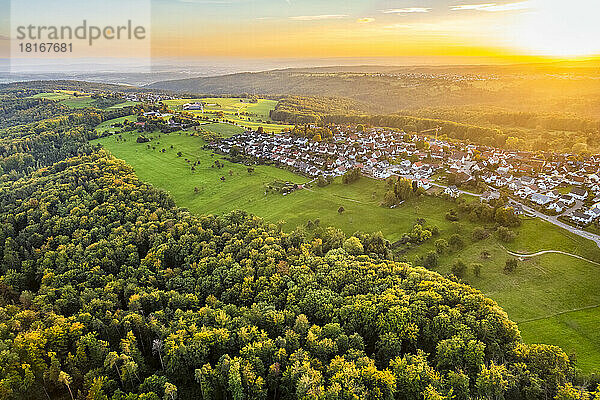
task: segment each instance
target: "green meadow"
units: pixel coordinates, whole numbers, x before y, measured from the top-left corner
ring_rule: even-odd
[[[418,218],[425,219],[427,226],[437,226],[440,230],[440,236],[396,256],[418,265],[420,257],[433,249],[435,240],[459,233],[465,240],[466,246],[461,250],[440,256],[438,271],[443,274],[449,273],[453,263],[460,258],[469,267],[464,280],[498,302],[520,326],[524,340],[558,345],[577,356],[579,367],[588,372],[595,370],[600,363],[600,338],[596,328],[600,320],[600,308],[589,308],[600,304],[600,293],[597,289],[597,274],[600,267],[589,262],[558,254],[548,254],[520,261],[516,273],[508,275],[503,272],[504,263],[510,258],[505,249],[525,253],[543,250],[562,250],[600,262],[600,250],[595,244],[540,220],[524,220],[522,226],[515,229],[517,236],[513,243],[501,243],[493,234],[482,242],[471,239],[473,229],[478,225],[470,222],[463,214],[458,222],[447,221],[444,214],[456,205],[440,198],[428,196],[407,201],[395,209],[379,207],[386,189],[384,182],[363,178],[351,185],[343,185],[339,179],[325,188],[313,187],[286,195],[265,193],[265,185],[277,179],[302,184],[309,180],[286,170],[270,166],[256,166],[251,174],[245,165],[232,163],[203,148],[204,143],[201,138],[181,132],[158,136],[150,143],[156,150],[135,141],[139,133],[122,133],[124,141],[111,136],[96,140],[106,149],[132,166],[141,179],[171,193],[178,205],[198,214],[224,213],[234,209],[242,209],[273,222],[284,221],[284,229],[288,231],[311,220],[320,219],[322,225],[337,226],[349,235],[359,230],[367,232],[381,231],[392,242],[400,239],[404,233],[409,232]],[[483,267],[479,278],[473,274],[470,263],[481,263]],[[185,159],[199,163],[194,172]],[[223,168],[212,167],[216,159],[223,163]],[[107,121],[97,129],[106,129],[113,121]],[[342,213],[338,212],[340,205],[346,210]]]
[[[31,97],[36,98],[42,98],[50,100],[57,101],[66,106],[75,109],[91,107],[95,107],[97,103],[95,99],[91,98],[91,94],[78,92],[70,91],[57,90],[56,92],[39,93]],[[121,108],[137,104],[137,102],[129,101],[125,101],[106,108],[109,109],[114,109]]]
[[[241,98],[200,98],[196,99],[177,99],[163,101],[175,111],[183,111],[183,105],[187,103],[202,102],[204,105],[204,111],[195,110],[187,111],[194,115],[208,117],[222,121],[230,121],[249,129],[256,129],[261,125],[265,131],[270,132],[278,133],[291,126],[278,123],[270,119],[269,114],[272,109],[276,106],[277,101],[273,100],[259,99],[257,103],[249,103]],[[223,112],[223,118],[217,115],[218,112]]]

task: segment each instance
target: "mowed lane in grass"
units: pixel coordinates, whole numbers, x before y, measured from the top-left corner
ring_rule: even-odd
[[[439,198],[425,197],[408,201],[393,210],[379,206],[386,189],[384,182],[363,178],[351,185],[344,185],[338,180],[326,187],[298,191],[285,196],[278,194],[264,194],[264,185],[276,179],[305,183],[307,179],[285,170],[269,166],[256,166],[253,174],[249,175],[245,166],[228,162],[201,147],[205,144],[201,138],[178,133],[157,137],[151,144],[157,150],[147,150],[147,144],[134,143],[139,133],[123,133],[126,142],[117,141],[115,137],[107,137],[99,140],[105,148],[132,165],[141,179],[169,192],[173,195],[178,205],[199,214],[222,213],[237,209],[242,209],[273,222],[286,221],[284,228],[289,231],[309,220],[321,219],[321,225],[338,227],[349,235],[358,230],[369,232],[382,231],[389,240],[396,241],[411,229],[417,218],[424,218],[429,226],[434,225],[440,228],[440,238],[448,239],[454,233],[460,234],[466,242],[465,249],[441,256],[438,271],[443,274],[450,272],[452,264],[459,258],[469,266],[465,280],[499,303],[507,312],[510,318],[518,322],[538,318],[547,319],[519,324],[525,341],[550,343],[575,351],[583,369],[590,372],[593,365],[600,365],[600,349],[589,351],[600,346],[600,340],[594,334],[595,327],[585,321],[593,316],[573,314],[570,318],[579,329],[565,333],[565,323],[551,315],[600,303],[600,293],[597,289],[597,277],[600,267],[584,261],[557,254],[548,254],[520,262],[516,274],[504,275],[503,266],[510,257],[503,248],[526,253],[542,250],[555,249],[568,251],[600,262],[600,250],[593,243],[540,220],[525,220],[522,226],[516,229],[518,236],[513,243],[503,244],[493,235],[482,241],[471,240],[472,230],[477,226],[464,216],[456,223],[445,220],[445,213],[456,205]],[[434,249],[434,239],[400,256],[414,263],[418,256]],[[475,277],[469,265],[475,262],[483,264],[481,276]],[[201,162],[193,173],[184,158]],[[226,166],[221,169],[210,168],[217,158]],[[488,258],[481,258],[484,251],[490,254]],[[183,151],[183,157],[177,157],[177,151]],[[220,176],[225,176],[226,182],[220,182]],[[234,172],[232,177],[227,173],[230,169]],[[346,210],[338,213],[340,205]],[[194,193],[194,187],[198,187],[200,192]],[[164,147],[167,153],[159,152]]]
[[[585,309],[566,313],[543,319],[520,323],[519,325],[524,341],[531,342],[558,345],[567,353],[575,356],[579,368],[586,372],[599,371],[600,361],[600,328],[600,307]]]

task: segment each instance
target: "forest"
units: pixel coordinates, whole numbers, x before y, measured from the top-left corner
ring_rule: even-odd
[[[195,215],[177,206],[168,194],[140,181],[128,165],[88,143],[96,124],[134,111],[130,108],[112,111],[83,109],[60,116],[0,130],[0,164],[3,170],[0,186],[0,399],[235,399],[599,399],[595,379],[578,375],[573,361],[558,346],[523,344],[517,326],[495,302],[456,278],[388,259],[387,242],[379,235],[355,234],[347,239],[331,227],[316,228],[312,234],[300,229],[287,233],[280,227],[238,210],[221,216]],[[591,393],[579,388],[584,381]]]

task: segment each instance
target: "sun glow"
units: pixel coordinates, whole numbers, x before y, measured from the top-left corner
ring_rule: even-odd
[[[530,9],[519,15],[513,27],[506,27],[511,31],[510,36],[514,46],[522,50],[537,55],[568,58],[595,55],[600,54],[600,25],[597,18],[600,7],[598,0],[531,0]]]

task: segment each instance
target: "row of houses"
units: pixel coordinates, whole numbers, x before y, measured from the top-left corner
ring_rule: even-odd
[[[600,156],[582,158],[561,154],[535,154],[531,152],[513,151],[486,146],[466,145],[421,135],[411,135],[395,130],[384,128],[358,129],[352,126],[337,126],[332,128],[333,138],[328,142],[319,142],[287,133],[274,135],[250,131],[213,143],[213,147],[225,153],[236,147],[247,154],[263,160],[270,160],[290,167],[310,176],[339,176],[354,168],[359,168],[364,175],[379,179],[385,179],[394,175],[416,180],[421,187],[430,188],[429,178],[440,170],[453,176],[457,186],[478,179],[493,188],[507,190],[515,197],[528,202],[549,213],[562,214],[578,209],[580,214],[592,216],[597,212],[579,208],[584,201],[596,198],[600,203]],[[457,187],[451,187],[446,190],[450,196],[456,197],[461,193]]]
[[[440,168],[440,163],[422,161],[428,155],[416,149],[415,142],[404,142],[404,135],[397,132],[382,130],[368,133],[362,132],[336,132],[331,142],[318,142],[287,133],[275,135],[250,131],[220,140],[210,145],[221,152],[228,153],[235,147],[246,154],[262,160],[270,160],[290,167],[310,176],[340,176],[352,169],[359,168],[364,175],[379,179],[386,179],[392,175],[405,176],[418,181],[423,185],[428,185],[427,179]],[[415,161],[409,161],[406,157],[413,157]]]

